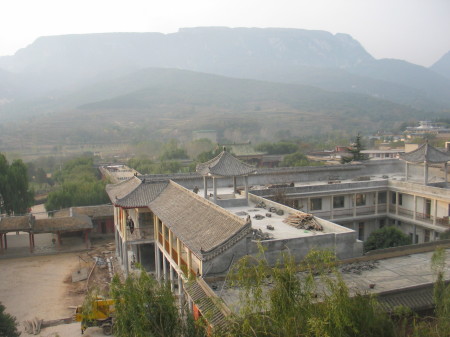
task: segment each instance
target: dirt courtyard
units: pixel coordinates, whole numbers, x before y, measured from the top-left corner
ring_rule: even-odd
[[[69,253],[50,255],[0,259],[0,300],[6,307],[6,311],[17,318],[22,336],[31,336],[25,332],[22,324],[23,320],[30,320],[36,317],[45,320],[52,320],[70,317],[74,314],[74,306],[82,304],[86,291],[86,281],[73,283],[71,275],[81,267],[86,267],[90,271],[94,264],[93,256],[105,255],[113,256],[113,244],[104,242],[95,249],[87,252]],[[53,336],[68,337],[81,336],[80,323],[76,322],[69,324],[61,325],[42,329],[38,336],[47,337]],[[108,273],[97,265],[92,273],[91,282],[95,285],[105,285],[109,282]],[[83,336],[103,336],[100,328],[89,328]]]

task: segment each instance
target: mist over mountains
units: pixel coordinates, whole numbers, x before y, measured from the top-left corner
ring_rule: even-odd
[[[158,111],[191,111],[195,106],[208,107],[210,113],[237,113],[240,107],[249,112],[255,106],[270,106],[288,107],[299,111],[325,113],[338,116],[350,115],[355,119],[358,110],[375,122],[387,117],[396,121],[415,118],[447,115],[450,107],[450,52],[429,69],[400,60],[388,59],[376,60],[350,35],[298,29],[206,27],[182,29],[174,34],[146,33],[118,33],[73,35],[42,37],[29,46],[18,51],[15,55],[0,57],[0,115],[3,120],[16,120],[44,114],[63,115],[69,111],[89,119],[89,111],[119,110],[133,118],[131,111]]]

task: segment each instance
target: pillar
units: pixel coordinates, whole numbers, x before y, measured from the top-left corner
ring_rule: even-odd
[[[405,162],[405,175],[406,181],[408,181],[409,169],[409,167],[408,162]]]
[[[375,214],[378,214],[378,196],[379,192],[377,190],[375,193]]]
[[[159,248],[158,249],[158,245],[155,241],[155,262],[156,276],[158,281],[162,280],[161,279],[161,258],[160,253],[161,255]]]
[[[168,280],[167,269],[167,262],[164,254],[162,255],[163,269],[163,280],[166,281]]]
[[[413,219],[416,220],[417,210],[417,197],[414,193],[413,198],[413,205],[414,203],[413,207],[414,205],[413,210]]]
[[[122,247],[123,259],[122,261],[124,268],[125,277],[128,277],[128,270],[129,272],[128,263],[128,254],[126,242],[127,241],[123,242]]]
[[[190,250],[188,250],[188,259],[187,263],[188,267],[188,278],[191,278],[192,274],[191,270],[192,268],[192,254]]]
[[[396,193],[396,197],[395,210],[395,214],[398,215],[399,205],[399,192],[394,192]]]
[[[353,217],[356,217],[356,194],[357,193],[353,194]]]
[[[6,251],[7,248],[7,233],[4,233],[4,245]]]
[[[216,179],[217,178],[213,177],[213,200],[216,205],[217,203],[217,184]]]
[[[417,244],[418,242],[416,240],[416,224],[413,224],[413,238],[412,242],[413,244]]]
[[[207,177],[205,176],[203,176],[204,192],[204,198],[206,199],[208,195],[207,192]]]
[[[244,176],[245,192],[245,198],[248,202],[248,189],[249,191],[248,182],[248,176]]]
[[[33,250],[35,247],[35,242],[34,233],[32,233],[32,242]]]
[[[182,255],[181,248],[181,242],[178,238],[176,239],[177,245],[177,261],[176,261],[178,266],[179,266],[180,269],[181,267],[181,253]]]
[[[3,240],[3,235],[5,234],[1,233],[0,234],[0,248],[2,251],[4,247]]]
[[[184,299],[183,288],[183,284],[182,280],[181,275],[178,275],[178,291],[180,308],[182,309],[184,305]]]
[[[426,160],[424,163],[424,185],[427,185],[428,179],[428,166]]]
[[[449,186],[448,185],[447,181],[448,177],[448,164],[447,161],[444,165],[444,175],[445,187]]]
[[[29,249],[31,254],[33,251],[32,238],[32,234],[33,233],[29,232]]]
[[[62,243],[61,236],[60,232],[58,230],[57,235],[58,248],[60,248]]]
[[[330,214],[331,214],[330,218],[333,219],[334,219],[334,195],[331,195],[330,200]]]
[[[119,247],[118,237],[116,224],[114,224],[114,235],[115,237],[116,257],[118,256],[118,249],[119,251],[118,247]]]
[[[233,176],[233,193],[237,193],[237,183],[236,179],[237,180],[236,176]]]
[[[169,228],[169,239],[168,237],[169,243],[169,255],[173,260],[173,246],[172,248],[173,234],[172,232]]]
[[[436,225],[437,219],[437,199],[434,199],[433,202],[434,209],[433,212],[433,225]]]
[[[171,290],[173,293],[174,289],[174,272],[172,264],[169,263],[169,270],[170,284]]]

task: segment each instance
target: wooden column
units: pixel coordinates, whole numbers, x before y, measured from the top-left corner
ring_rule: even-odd
[[[6,251],[7,248],[7,233],[4,233],[4,247]]]
[[[187,253],[188,261],[187,260],[188,268],[188,278],[191,278],[192,274],[191,270],[192,266],[192,254],[190,250],[188,250],[188,255]]]
[[[58,230],[57,235],[58,248],[60,248],[62,243],[61,236],[60,232]]]
[[[27,233],[29,234],[29,245],[30,253],[34,252],[33,251],[33,247],[32,236],[31,232]]]
[[[178,238],[176,239],[177,245],[177,264],[180,269],[181,267],[181,253],[182,255],[181,248],[181,242]]]
[[[3,240],[3,235],[5,234],[1,233],[0,234],[0,248],[2,251],[4,247]]]
[[[414,205],[413,214],[413,219],[416,220],[417,212],[417,197],[414,193],[413,198]]]
[[[237,187],[236,176],[233,176],[233,193],[237,193]]]
[[[88,236],[89,230],[85,230],[84,232],[84,236],[86,248],[89,248],[89,240]]]
[[[426,160],[424,163],[424,185],[427,185],[428,179],[428,166]]]

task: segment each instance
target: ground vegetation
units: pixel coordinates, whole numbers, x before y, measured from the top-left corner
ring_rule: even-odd
[[[20,333],[17,328],[18,324],[15,317],[12,316],[5,311],[6,309],[4,305],[0,302],[0,337],[19,337]]]

